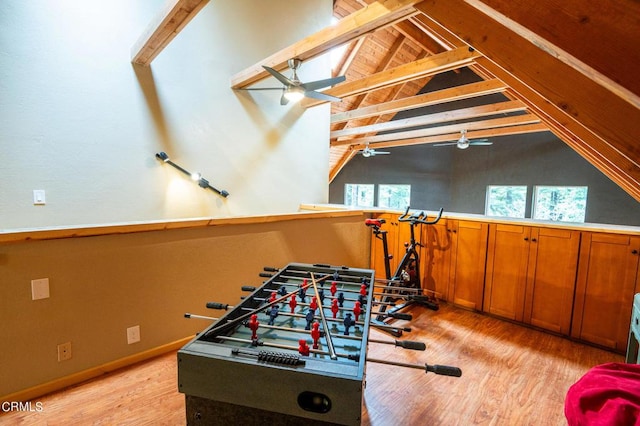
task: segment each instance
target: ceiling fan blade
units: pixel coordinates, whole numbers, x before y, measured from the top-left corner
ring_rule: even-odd
[[[378,151],[374,151],[374,155],[385,155],[390,154],[390,152]]]
[[[296,84],[291,80],[285,76],[274,69],[263,65],[263,68],[282,83],[287,86],[295,86]]]
[[[346,77],[344,76],[339,76],[337,77],[320,80],[310,82],[301,84],[301,87],[307,91],[311,91],[335,85],[345,81]]]
[[[244,88],[234,89],[237,90],[253,91],[266,90],[282,90],[282,87],[270,87],[266,88]]]
[[[304,92],[304,96],[320,100],[334,102],[341,102],[341,98],[340,98],[311,90],[311,91],[308,90]]]
[[[456,145],[459,143],[457,142],[450,142],[446,143],[442,143],[434,144],[432,146],[438,147],[441,146],[449,146]]]
[[[493,144],[492,142],[484,141],[472,141],[468,144],[470,145],[481,146],[488,146]]]

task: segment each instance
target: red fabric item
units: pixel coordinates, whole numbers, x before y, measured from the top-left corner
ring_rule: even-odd
[[[607,363],[592,368],[581,378],[569,388],[565,400],[564,412],[569,426],[599,425],[604,426],[640,426],[640,364]]]

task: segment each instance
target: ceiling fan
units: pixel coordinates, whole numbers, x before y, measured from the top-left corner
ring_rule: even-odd
[[[435,144],[432,146],[447,146],[456,145],[460,149],[467,149],[468,147],[473,145],[476,146],[484,145],[485,146],[492,145],[492,142],[488,141],[488,139],[481,139],[471,140],[466,137],[467,130],[461,130],[461,137],[455,142],[451,142]]]
[[[378,151],[374,149],[369,148],[369,144],[367,143],[364,149],[358,152],[361,153],[363,157],[367,158],[372,157],[378,155],[385,155],[390,154],[390,152],[380,151]]]
[[[337,97],[318,92],[316,90],[335,85],[344,81],[346,76],[341,76],[320,80],[304,83],[300,81],[297,75],[297,71],[303,61],[294,58],[288,60],[288,64],[292,72],[292,76],[289,78],[272,68],[263,65],[263,68],[272,75],[285,86],[281,88],[257,88],[248,90],[282,90],[282,94],[280,104],[285,106],[290,101],[299,101],[303,96],[326,101],[342,101]]]

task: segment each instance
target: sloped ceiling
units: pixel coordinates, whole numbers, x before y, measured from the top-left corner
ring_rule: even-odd
[[[607,2],[539,0],[535,2],[523,0],[335,0],[333,13],[341,19],[335,26],[329,27],[261,60],[232,78],[232,89],[246,88],[270,75],[261,67],[266,65],[284,72],[289,58],[309,59],[341,45],[346,45],[345,55],[334,73],[346,76],[346,81],[323,92],[342,98],[342,102],[332,104],[330,148],[330,179],[334,178],[344,165],[366,146],[375,149],[406,145],[456,141],[464,128],[470,139],[545,131],[552,132],[640,202],[640,145],[635,139],[640,132],[640,83],[636,69],[640,64],[640,2],[633,0],[611,0]],[[434,75],[467,67],[480,77],[478,82],[422,94],[418,93]],[[440,104],[439,112],[400,120],[392,120],[396,113]],[[451,100],[475,99],[473,108],[446,109]],[[177,0],[195,13],[207,1]],[[301,104],[308,109],[322,102],[305,97]],[[142,48],[134,48],[134,57],[154,57]],[[490,94],[503,93],[498,103]],[[155,25],[157,34],[165,25],[161,23]]]

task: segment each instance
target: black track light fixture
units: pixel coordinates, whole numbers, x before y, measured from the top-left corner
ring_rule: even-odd
[[[219,190],[214,187],[210,185],[209,181],[201,176],[200,173],[191,173],[185,169],[171,161],[168,155],[164,152],[159,152],[155,154],[156,158],[164,163],[168,164],[190,177],[193,181],[197,182],[199,186],[205,189],[209,189],[215,192],[219,195],[225,198],[230,194],[224,190]]]

